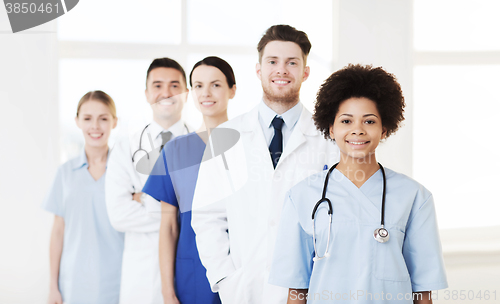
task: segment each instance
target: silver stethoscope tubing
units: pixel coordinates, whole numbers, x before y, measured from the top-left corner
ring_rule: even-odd
[[[139,141],[139,146],[137,150],[133,153],[132,158],[132,162],[134,162],[134,158],[136,153],[140,151],[144,151],[146,154],[148,160],[149,158],[149,153],[145,150],[142,147],[142,141],[143,135],[145,131],[150,125],[151,124],[147,124],[142,131],[141,134]],[[189,133],[189,129],[188,129],[186,124],[184,122],[184,126],[187,132],[188,133]],[[150,139],[151,141],[151,138]]]
[[[326,192],[328,184],[330,173],[335,169],[338,163],[329,169],[326,175],[321,199],[317,202],[313,209],[312,216],[313,239],[313,243],[315,254],[313,261],[315,262],[331,255],[328,252],[330,240],[332,219],[333,210],[331,201],[326,197]],[[328,206],[329,223],[328,232],[328,237],[325,252],[323,256],[319,256],[316,245],[315,226],[315,216],[316,212],[319,207],[323,202],[327,202]],[[383,192],[382,196],[381,219],[381,228],[377,228],[374,232],[374,237],[377,242],[382,243],[389,241],[389,233],[384,227],[385,206],[386,190],[386,178],[385,171],[382,165],[378,163],[380,167],[383,177]]]

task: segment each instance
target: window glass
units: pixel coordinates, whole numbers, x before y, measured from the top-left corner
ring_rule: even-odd
[[[202,0],[188,0],[188,29],[187,33],[188,43],[194,44],[250,46],[256,49],[258,42],[268,27],[277,24],[288,24],[307,33],[312,44],[312,51],[318,55],[329,60],[332,56],[332,2],[327,0],[320,0],[308,3],[304,6],[304,1],[294,0],[265,1],[267,0],[243,1],[221,0],[206,1]]]
[[[65,15],[58,18],[58,34],[59,40],[72,41],[87,41],[133,43],[162,44],[179,44],[181,40],[181,0],[143,0],[139,2],[130,0],[87,0],[81,1],[70,11]]]
[[[500,209],[495,191],[500,183],[500,160],[498,151],[497,116],[500,111],[500,96],[497,92],[500,65],[488,66],[423,66],[415,68],[414,79],[413,125],[414,135],[413,153],[414,165],[414,177],[433,193],[439,218],[440,228],[450,228],[498,225],[498,216]]]
[[[497,14],[500,10],[500,1],[494,0],[478,0],[474,1],[462,0],[419,0],[414,2],[414,43],[416,51],[485,51],[500,50],[500,41],[499,37],[500,21]]]

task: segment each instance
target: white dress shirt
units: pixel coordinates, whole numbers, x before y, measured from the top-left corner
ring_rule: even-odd
[[[303,106],[300,101],[293,107],[284,113],[280,115],[266,105],[263,100],[258,105],[259,121],[263,131],[267,146],[269,147],[275,132],[272,122],[275,116],[281,117],[284,121],[282,129],[283,139],[283,149],[286,145],[302,112]]]

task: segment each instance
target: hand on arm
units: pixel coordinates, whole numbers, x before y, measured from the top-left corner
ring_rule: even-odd
[[[140,203],[142,203],[141,198],[141,197],[143,193],[144,192],[139,192],[137,193],[133,193],[132,195],[132,199],[137,202]]]
[[[297,289],[289,288],[289,290],[287,304],[304,304],[307,302],[306,297],[307,297],[308,289]]]
[[[413,293],[414,304],[432,304],[431,293],[431,291],[425,291],[423,292],[419,292]]]
[[[159,236],[159,260],[162,284],[162,292],[165,304],[180,304],[175,294],[174,281],[174,274],[176,254],[176,250],[179,233],[177,217],[178,208],[162,201],[161,208],[162,213]]]
[[[62,297],[59,288],[58,283],[60,264],[62,253],[64,237],[64,229],[65,225],[64,220],[62,217],[56,215],[55,217],[51,235],[50,244],[50,288],[49,295],[48,304],[62,304]]]

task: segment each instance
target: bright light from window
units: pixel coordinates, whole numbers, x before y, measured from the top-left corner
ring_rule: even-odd
[[[58,34],[59,40],[68,41],[88,41],[134,43],[163,44],[179,44],[181,40],[181,0],[143,0],[139,2],[130,0],[85,0],[79,2],[77,6],[66,14],[58,19]]]
[[[414,131],[414,177],[431,191],[433,192],[438,212],[440,228],[450,228],[499,225],[498,214],[500,214],[500,200],[496,194],[500,180],[500,162],[498,148],[498,114],[500,110],[500,96],[497,92],[500,65],[488,66],[424,66],[415,68],[414,79],[414,90],[415,94],[413,107]]]
[[[188,0],[188,43],[195,44],[222,45],[249,46],[256,48],[258,42],[268,27],[277,24],[288,24],[307,33],[312,44],[312,51],[324,59],[331,60],[332,54],[332,37],[333,33],[332,24],[332,3],[328,0],[317,0],[304,5],[303,1],[295,0],[286,0],[272,1],[262,0],[248,1],[214,0],[210,1],[200,0]]]
[[[473,1],[465,0],[416,0],[414,3],[414,46],[417,51],[485,51],[500,50],[500,18],[498,17],[500,10],[500,1],[496,0],[477,0]]]

